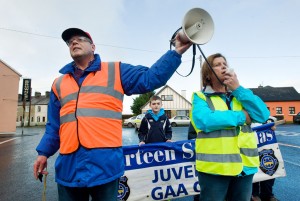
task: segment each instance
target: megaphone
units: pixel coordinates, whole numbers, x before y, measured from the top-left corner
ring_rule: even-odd
[[[200,8],[193,8],[186,13],[183,20],[182,27],[182,28],[179,32],[180,39],[184,42],[188,42],[190,41],[195,44],[201,45],[206,43],[212,38],[214,31],[214,24],[212,19],[208,12]]]
[[[192,73],[195,62],[196,48],[197,46],[207,63],[208,63],[206,58],[200,47],[200,45],[202,45],[206,43],[212,38],[214,31],[214,24],[212,19],[208,12],[200,8],[193,8],[186,13],[183,20],[182,25],[172,36],[170,42],[170,50],[172,49],[172,45],[176,47],[176,40],[175,38],[178,34],[181,41],[181,42],[185,43],[192,42],[193,44],[193,59],[191,71],[186,75],[184,76],[179,73],[176,71],[179,75],[185,77],[189,76]]]

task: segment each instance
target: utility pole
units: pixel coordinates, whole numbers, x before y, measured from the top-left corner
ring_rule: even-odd
[[[26,102],[24,96],[23,99],[23,111],[22,124],[22,136],[24,132],[23,129],[24,131],[25,117],[25,110]]]
[[[23,114],[22,131],[22,136],[24,132],[24,130],[23,132],[25,122],[25,118],[26,102],[27,102],[31,100],[31,79],[23,79],[23,87],[22,91],[23,107]]]
[[[30,95],[29,104],[29,108],[28,121],[28,127],[30,127],[31,115],[31,98],[32,88],[30,88]]]

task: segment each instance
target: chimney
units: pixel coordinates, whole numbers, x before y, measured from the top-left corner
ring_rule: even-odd
[[[181,93],[181,94],[186,100],[186,90],[182,90]]]
[[[51,92],[47,91],[45,93],[46,98],[49,98],[50,97],[50,93]]]
[[[35,92],[35,97],[37,98],[41,97],[41,93],[39,92]]]
[[[22,101],[22,94],[18,94],[18,100],[19,102]]]

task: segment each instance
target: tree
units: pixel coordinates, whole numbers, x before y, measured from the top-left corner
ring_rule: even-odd
[[[141,107],[144,106],[155,93],[154,90],[153,92],[149,92],[144,94],[139,95],[138,97],[133,99],[133,105],[129,107],[134,115],[137,115],[141,113]]]

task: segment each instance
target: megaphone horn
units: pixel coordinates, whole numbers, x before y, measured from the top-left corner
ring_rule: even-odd
[[[179,31],[179,34],[180,38],[183,42],[187,42],[191,41],[192,43],[201,45],[206,43],[212,38],[214,31],[214,24],[212,19],[208,12],[200,8],[193,8],[186,13],[183,20],[182,26],[182,30]]]

